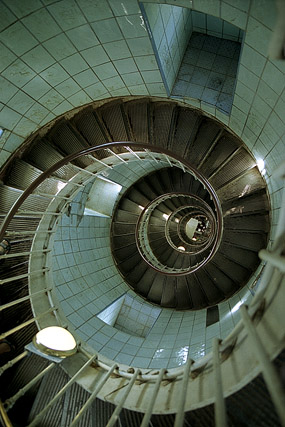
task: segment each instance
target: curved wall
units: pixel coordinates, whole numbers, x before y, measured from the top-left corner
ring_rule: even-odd
[[[114,0],[66,0],[42,2],[38,0],[28,3],[5,0],[0,5],[2,20],[0,38],[1,53],[0,66],[0,89],[1,93],[0,114],[0,127],[5,130],[0,140],[0,165],[4,164],[9,157],[24,141],[29,135],[61,114],[95,100],[118,96],[135,95],[167,96],[148,34],[143,24],[138,0],[127,0],[121,3]],[[275,1],[254,0],[250,1],[216,0],[209,2],[204,0],[154,1],[147,0],[143,3],[165,3],[184,7],[218,17],[245,31],[245,39],[241,55],[233,106],[229,117],[207,104],[196,100],[185,98],[185,102],[201,109],[222,121],[244,141],[257,159],[262,158],[265,162],[267,181],[285,154],[285,91],[285,64],[282,60],[268,59],[268,49],[277,17]],[[273,208],[273,230],[276,223],[277,211],[280,205],[281,183],[271,180],[269,185]]]
[[[161,367],[173,368],[184,364],[189,356],[195,361],[212,350],[212,337],[225,338],[241,318],[237,310],[242,300],[249,302],[252,296],[249,290],[250,283],[234,296],[219,305],[220,320],[206,328],[206,310],[192,311],[178,311],[170,309],[162,309],[157,320],[145,338],[131,335],[121,331],[105,323],[96,316],[124,294],[132,298],[132,317],[144,325],[155,307],[133,292],[124,281],[115,266],[110,247],[110,233],[111,219],[85,215],[81,218],[83,196],[79,192],[72,203],[71,216],[64,215],[55,235],[52,256],[53,278],[59,309],[80,339],[96,351],[108,358],[124,364],[153,369]],[[108,174],[108,179],[124,186],[121,193],[137,179],[156,168],[164,166],[150,161],[145,162],[134,161],[130,167],[121,164],[114,167]]]
[[[27,4],[20,1],[11,2],[6,0],[0,6],[2,20],[0,38],[1,52],[0,69],[1,73],[0,84],[1,95],[0,112],[0,125],[5,131],[0,140],[0,165],[4,163],[29,135],[61,114],[95,100],[128,95],[167,96],[159,71],[149,37],[143,24],[138,2],[134,0],[119,2],[115,0],[71,0],[49,1],[44,4],[39,0]],[[219,17],[245,31],[245,38],[241,56],[232,111],[229,117],[200,101],[185,98],[184,102],[199,108],[223,122],[244,141],[257,159],[261,157],[265,161],[266,179],[270,178],[273,171],[284,156],[285,147],[285,91],[285,62],[268,58],[268,48],[276,21],[277,13],[274,1],[254,0],[250,1],[214,0],[207,2],[203,0],[184,0],[174,1],[168,0],[167,4],[191,8],[196,11]],[[273,231],[281,201],[281,182],[271,180],[269,186],[272,203]],[[160,0],[155,3],[166,3]]]

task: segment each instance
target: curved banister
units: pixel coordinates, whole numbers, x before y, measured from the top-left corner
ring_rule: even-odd
[[[36,188],[58,168],[69,162],[81,156],[90,154],[100,149],[112,146],[124,146],[129,145],[145,149],[150,147],[146,144],[132,143],[118,142],[114,143],[105,144],[75,153],[58,162],[39,176],[14,204],[7,215],[0,231],[0,238],[3,238],[5,231],[14,215],[21,205]],[[269,282],[273,267],[268,262],[263,277],[264,287],[260,286],[249,308],[249,314],[251,315],[257,310],[256,305],[260,300],[266,287]],[[236,327],[228,337],[224,339],[219,348],[220,354],[229,347],[233,345],[235,338],[245,326],[242,320]],[[206,366],[210,366],[212,362],[212,352],[203,358],[194,363],[191,367],[192,372]],[[185,366],[163,374],[163,378],[168,380],[175,379],[185,373]],[[181,162],[188,168],[194,171],[184,160],[180,160],[178,156],[174,155],[167,150],[159,149],[158,152],[165,154]],[[155,382],[157,378],[157,374],[143,374],[138,376],[139,380]],[[134,377],[134,373],[129,371],[118,369],[115,373],[129,380]],[[277,239],[274,250],[281,253],[284,248],[284,239],[283,243]],[[111,369],[107,364],[97,359],[96,364],[107,370]],[[280,229],[284,230],[284,222],[280,222],[280,218],[278,224]],[[88,352],[83,348],[78,350],[87,356]],[[281,218],[284,218],[285,204],[282,210]],[[221,210],[216,209],[217,215],[221,214],[221,221],[222,219]],[[213,190],[213,198],[215,206],[215,193]],[[198,176],[200,175],[196,170],[194,173]],[[217,226],[223,226],[218,222]],[[282,248],[278,247],[281,242]],[[220,207],[218,199],[217,206]]]
[[[183,269],[175,269],[170,267],[162,269],[152,263],[147,257],[142,249],[141,241],[140,236],[140,227],[144,225],[144,221],[143,220],[146,215],[150,213],[151,214],[155,208],[161,203],[166,200],[170,199],[174,197],[182,197],[194,199],[199,202],[205,202],[197,196],[191,194],[179,192],[171,192],[159,196],[147,204],[144,209],[140,214],[136,224],[135,235],[136,245],[139,252],[141,256],[148,265],[154,270],[158,272],[163,272],[164,275],[169,276],[183,276],[188,275],[195,272],[211,260],[217,251],[219,247],[219,238],[215,228],[216,240],[208,256],[202,261],[197,265]],[[166,238],[171,247],[173,247],[173,243],[171,244],[166,236]],[[166,227],[170,218],[169,216],[166,223]],[[203,209],[199,205],[199,209]],[[204,250],[208,248],[208,246],[203,249]],[[157,257],[153,254],[154,258]],[[210,241],[210,245],[213,243]],[[159,261],[158,264],[162,264]]]
[[[134,147],[146,150],[152,149],[151,151],[168,156],[174,159],[190,170],[203,184],[209,192],[214,202],[217,215],[217,231],[220,241],[222,234],[222,212],[219,200],[213,188],[203,175],[187,161],[166,149],[160,147],[152,146],[150,148],[149,144],[131,142],[127,141],[125,142],[114,142],[102,144],[73,153],[60,160],[36,178],[33,182],[21,195],[12,206],[5,218],[0,229],[0,241],[4,238],[5,232],[13,217],[19,208],[28,197],[32,194],[35,189],[57,170],[67,164],[83,156],[92,154],[103,149],[109,149],[113,147]],[[95,157],[93,161],[98,161]],[[104,163],[101,159],[99,163]]]

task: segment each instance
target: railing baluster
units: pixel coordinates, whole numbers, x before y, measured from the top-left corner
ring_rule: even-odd
[[[130,147],[126,146],[124,146],[124,148],[137,158],[140,160],[141,160],[141,159],[138,154],[135,153]]]
[[[136,369],[122,397],[120,402],[119,403],[116,407],[113,413],[106,426],[107,427],[112,427],[117,422],[119,415],[126,400],[137,377],[140,372],[140,370],[138,369]]]
[[[42,250],[33,250],[32,252],[30,251],[28,252],[14,253],[2,255],[0,255],[0,259],[13,258],[24,256],[26,256],[37,253],[47,253],[52,251],[49,249],[44,249]]]
[[[158,161],[155,157],[155,155],[154,157],[150,150],[146,149],[143,150],[157,163],[158,163]]]
[[[0,340],[1,340],[14,333],[24,328],[30,324],[38,320],[47,314],[57,310],[57,308],[55,307],[51,307],[50,309],[39,315],[30,319],[27,321],[5,332],[0,335]]]
[[[171,168],[172,166],[173,168],[173,165],[170,160],[168,156],[165,154],[164,155],[164,156],[169,164]]]
[[[90,155],[88,155],[88,158],[92,160],[93,162],[97,162],[101,164],[105,167],[110,168],[108,169],[113,169],[113,167],[102,161],[97,158],[94,157]]]
[[[106,373],[99,381],[91,395],[86,402],[82,407],[76,416],[73,420],[70,426],[71,427],[73,427],[78,424],[78,423],[84,414],[87,409],[88,409],[95,399],[99,392],[102,388],[115,369],[119,366],[115,363]]]
[[[4,407],[5,407],[7,411],[13,407],[17,400],[21,397],[48,372],[55,367],[56,363],[52,363],[48,366],[35,377],[22,388],[13,396],[12,397],[7,399],[4,403]]]
[[[83,168],[80,167],[76,165],[73,165],[73,167],[82,172],[86,173],[95,177],[96,177],[98,172],[92,172]]]
[[[0,307],[0,311],[2,311],[15,305],[30,299],[32,297],[36,295],[42,294],[52,290],[52,288],[47,288],[28,295],[24,297],[20,298],[16,300],[14,300],[1,306]]]
[[[88,366],[97,358],[97,354],[94,354],[77,372],[54,397],[50,401],[41,412],[36,415],[34,419],[28,426],[28,427],[32,427],[38,425],[38,424],[41,419],[45,414],[51,407],[69,388],[77,379]]]
[[[127,163],[127,161],[125,160],[119,155],[114,152],[110,149],[108,147],[107,151],[117,158],[123,163]]]
[[[220,363],[219,348],[219,338],[215,337],[213,340],[213,369],[214,379],[215,401],[215,426],[220,427],[227,427],[226,414],[226,409],[224,397],[223,393],[222,380]]]
[[[29,277],[36,274],[43,273],[44,273],[50,270],[49,268],[42,268],[44,269],[32,271],[28,273],[23,274],[0,280],[0,285],[11,282],[15,280],[21,279],[27,277]]]
[[[274,366],[271,362],[260,339],[244,304],[240,308],[242,320],[249,337],[254,353],[258,359],[261,366],[263,376],[268,389],[270,393],[271,397],[281,421],[281,425],[285,426],[285,394],[279,377]]]
[[[152,394],[150,398],[148,407],[143,418],[141,425],[141,427],[148,427],[150,419],[152,415],[153,408],[157,397],[159,388],[162,380],[166,370],[165,368],[161,369],[157,378]]]
[[[8,369],[21,360],[26,356],[28,355],[28,351],[25,351],[13,359],[9,361],[4,365],[0,367],[0,376]]]
[[[184,370],[184,372],[181,385],[181,389],[178,406],[177,414],[176,414],[174,427],[183,427],[184,417],[184,411],[187,393],[188,386],[189,382],[189,376],[191,367],[194,361],[190,358],[188,358]]]
[[[178,162],[184,173],[186,172],[185,169],[184,165],[179,161]]]

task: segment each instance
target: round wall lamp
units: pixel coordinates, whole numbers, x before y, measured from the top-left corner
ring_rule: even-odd
[[[72,334],[64,328],[56,326],[52,326],[43,329],[38,332],[33,339],[33,343],[36,348],[41,352],[45,354],[62,358],[70,356],[77,352],[77,344]]]

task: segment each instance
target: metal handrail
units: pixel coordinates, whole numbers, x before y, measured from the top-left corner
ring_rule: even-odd
[[[44,174],[44,178],[35,180],[33,184],[27,189],[25,197],[20,196],[18,200],[14,204],[7,215],[0,233],[0,239],[3,238],[6,229],[18,208],[23,202],[41,182],[43,182],[54,170],[55,165],[38,178],[41,178]],[[234,336],[238,335],[241,329],[245,328],[249,335],[257,334],[253,328],[250,332],[250,326],[249,322],[240,321],[237,328],[234,329],[234,334],[230,334],[222,343],[216,342],[216,356],[227,347]],[[35,425],[39,419],[49,408],[66,390],[77,378],[84,368],[91,363],[91,361],[96,359],[98,355],[92,355],[86,363],[67,384],[55,397],[42,412],[42,413],[37,416],[30,425]],[[128,387],[128,393],[131,389],[131,387],[138,375],[140,379],[146,380],[157,381],[157,375],[139,375],[138,369],[133,373],[122,371],[118,369],[116,373],[121,376],[132,380]],[[253,301],[250,308],[254,309],[256,305],[256,301],[260,301],[260,296],[263,296],[265,290],[269,279],[274,267],[268,263],[263,274],[263,282],[267,282],[264,286],[260,286]],[[282,391],[280,388],[280,395],[276,395],[276,406],[280,408],[279,413],[282,420],[285,418],[284,409],[284,392],[282,396]],[[202,359],[200,359],[191,366],[191,370],[197,369],[200,367],[204,366],[211,361],[213,361],[213,356],[211,353]],[[185,370],[184,366],[173,373],[168,373],[164,375],[164,372],[161,372],[161,378],[174,379],[184,374]],[[261,369],[267,374],[269,379],[268,381],[270,384],[270,364],[267,359],[263,357],[264,368]],[[274,246],[275,253],[281,253],[279,237],[280,237],[277,232],[277,238],[276,243]],[[98,359],[96,364],[109,371],[111,367],[100,361]],[[108,145],[108,146],[115,145],[126,145],[126,143],[112,143],[95,147],[99,150]],[[78,156],[73,159],[89,153],[90,153],[90,149],[86,150],[82,150],[83,154],[76,153]],[[225,409],[221,407],[221,417],[225,417]],[[138,146],[142,148],[147,145],[134,143],[133,145]],[[283,226],[284,230],[284,223],[282,224],[279,218],[278,229]],[[61,163],[61,168],[63,160],[71,161],[66,158],[55,164],[57,165]],[[220,394],[220,399],[224,399],[223,391]],[[220,364],[219,357],[216,357],[216,363]],[[172,155],[172,152],[169,157],[176,158],[179,156]],[[159,152],[165,152],[169,150],[159,149]],[[263,354],[264,349],[261,344],[261,353]],[[276,394],[275,391],[270,390],[271,394]],[[82,349],[83,354],[87,355],[87,353]],[[284,215],[285,209],[282,209],[283,214],[282,219]],[[75,155],[75,154],[66,157],[70,158]],[[38,181],[38,184],[34,186],[35,182]],[[243,310],[245,318],[245,307]],[[190,361],[187,366],[190,368]],[[120,405],[123,406],[123,399]],[[218,375],[216,381],[219,382]],[[93,146],[93,152],[96,151]],[[219,369],[218,365],[215,369]],[[284,243],[282,248],[284,249]],[[283,200],[285,203],[285,198]],[[278,383],[278,378],[276,380]]]
[[[211,259],[215,254],[219,246],[213,247],[210,253],[200,264],[182,269],[183,268],[178,269],[164,266],[160,268],[159,265],[162,265],[153,253],[152,254],[153,259],[156,261],[155,266],[149,258],[148,258],[145,250],[143,250],[142,243],[141,235],[140,230],[149,219],[151,214],[158,205],[164,201],[170,199],[174,197],[188,197],[196,200],[202,202],[202,200],[197,196],[192,195],[187,193],[177,192],[173,192],[171,193],[166,193],[160,196],[149,202],[141,213],[136,224],[135,237],[137,248],[141,256],[144,260],[150,267],[156,271],[161,272],[166,275],[171,276],[182,276],[190,274],[196,271],[204,265],[211,260]],[[176,248],[170,238],[171,243],[167,240],[171,247]],[[165,225],[167,226],[169,219],[169,217]],[[207,245],[203,250],[207,249],[209,245]],[[188,206],[186,204],[183,208]],[[217,234],[215,238],[218,238]],[[210,241],[210,245],[213,243]],[[216,235],[216,229],[215,232]]]
[[[21,195],[15,202],[4,219],[0,231],[0,241],[4,238],[7,228],[15,214],[23,203],[34,191],[34,190],[57,170],[67,164],[83,156],[92,154],[102,149],[109,149],[113,147],[130,147],[145,150],[149,153],[149,149],[159,154],[164,154],[174,159],[188,169],[194,176],[198,178],[207,189],[211,196],[214,202],[217,215],[217,230],[219,238],[221,241],[222,233],[222,223],[223,219],[222,214],[222,210],[217,196],[212,186],[202,174],[187,161],[166,149],[154,146],[150,147],[149,144],[131,142],[125,141],[127,142],[114,142],[97,145],[97,146],[88,148],[69,155],[60,160],[37,177],[32,183]],[[110,167],[110,166],[100,160],[106,167]],[[99,160],[94,157],[94,162]]]

